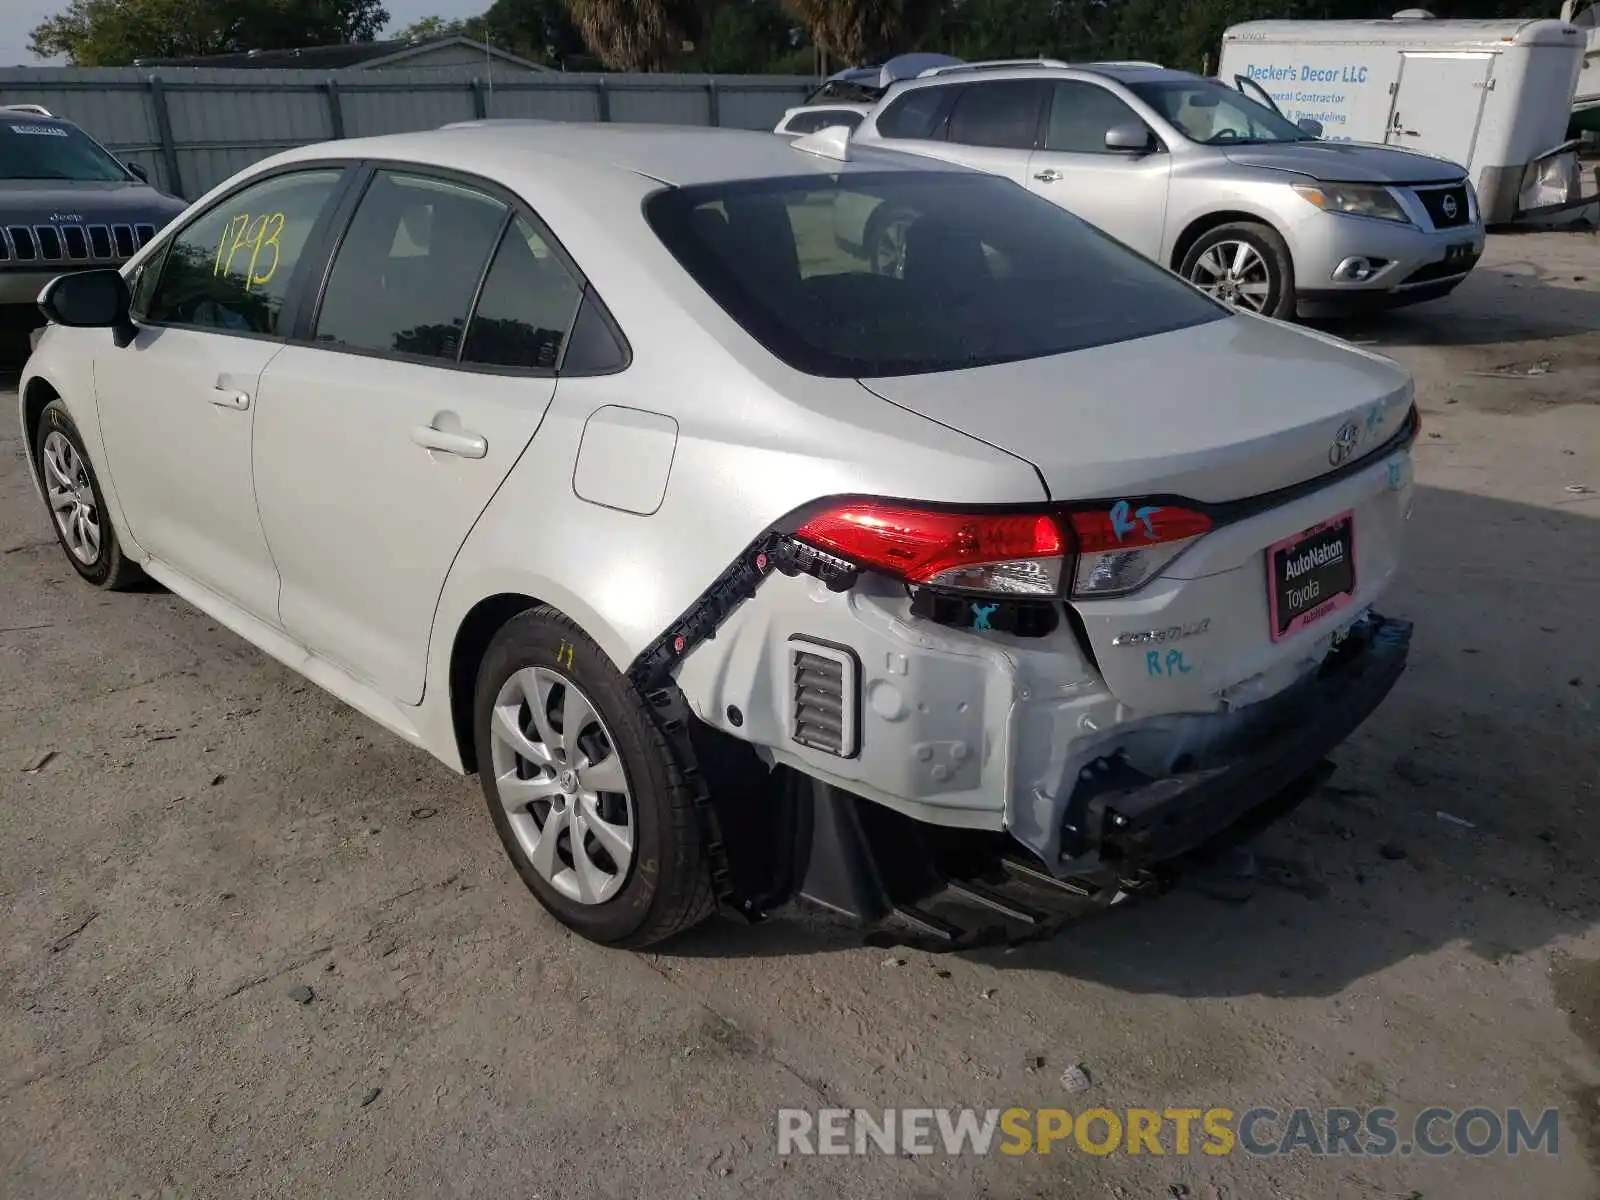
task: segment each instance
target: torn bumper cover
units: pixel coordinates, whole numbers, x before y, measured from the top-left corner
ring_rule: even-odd
[[[980,851],[969,831],[940,830],[819,784],[797,826],[807,834],[798,895],[870,927],[877,943],[901,942],[933,950],[1037,939],[1093,909],[1169,882],[1183,857],[1257,831],[1310,794],[1333,770],[1324,756],[1381,703],[1404,669],[1412,630],[1408,623],[1370,616],[1356,624],[1318,671],[1282,703],[1267,704],[1272,716],[1240,730],[1237,744],[1206,765],[1157,780],[1109,779],[1114,769],[1096,770],[1072,798],[1077,853],[1047,868],[1006,834]]]
[[[1055,873],[1070,876],[1109,872],[1119,874],[1182,856],[1274,806],[1316,772],[1326,755],[1346,739],[1385,699],[1405,669],[1411,637],[1411,623],[1367,614],[1331,652],[1315,673],[1260,707],[1265,711],[1207,752],[1206,759],[1190,769],[1155,780],[1112,758],[1101,758],[1087,768],[1067,803],[1062,842],[1063,858]]]

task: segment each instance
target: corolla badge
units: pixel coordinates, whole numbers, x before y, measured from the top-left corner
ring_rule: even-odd
[[[57,212],[50,214],[49,220],[53,223],[62,224],[81,224],[84,219],[81,214]]]
[[[1112,641],[1113,647],[1140,646],[1159,644],[1205,633],[1209,629],[1210,618],[1206,617],[1187,624],[1170,626],[1162,629],[1129,631],[1116,634]]]
[[[1447,219],[1455,219],[1458,213],[1458,203],[1454,196],[1447,194],[1442,198],[1441,208]]]
[[[1328,460],[1332,466],[1338,466],[1348,460],[1355,450],[1360,436],[1360,426],[1353,419],[1341,425],[1328,452]]]

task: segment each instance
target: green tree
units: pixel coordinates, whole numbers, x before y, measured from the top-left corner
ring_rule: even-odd
[[[61,57],[77,66],[121,66],[141,57],[176,57],[368,41],[389,21],[381,0],[71,0],[67,8],[32,30],[30,50],[41,58]]]
[[[468,21],[464,19],[449,19],[436,15],[419,19],[395,32],[394,37],[398,40],[414,41],[457,36],[472,36],[467,31]]]
[[[809,33],[813,44],[825,51],[833,58],[850,65],[860,65],[881,60],[895,53],[915,48],[926,34],[937,26],[941,11],[940,0],[786,0],[787,6]]]
[[[559,65],[584,55],[585,43],[562,0],[495,0],[486,12],[466,23],[471,31],[467,35],[531,60]]]
[[[785,61],[794,57],[806,43],[806,33],[778,0],[728,0],[712,10],[693,58],[696,68],[711,73],[786,73],[791,69]],[[802,70],[811,70],[809,63]]]

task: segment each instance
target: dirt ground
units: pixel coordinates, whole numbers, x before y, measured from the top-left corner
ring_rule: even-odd
[[[1191,882],[1170,895],[1103,913],[1042,946],[945,957],[862,948],[850,934],[785,919],[754,929],[718,921],[655,954],[610,953],[567,935],[527,896],[496,843],[474,780],[457,779],[164,592],[106,596],[81,585],[62,559],[27,480],[13,422],[0,420],[0,1195],[20,1197],[157,1196],[876,1197],[1401,1200],[1600,1197],[1600,493],[1600,240],[1585,231],[1496,237],[1476,274],[1453,298],[1338,332],[1394,355],[1417,371],[1425,423],[1408,569],[1384,608],[1418,622],[1411,670],[1375,718],[1340,752],[1334,783],[1259,840],[1253,879]],[[1558,1153],[1486,1158],[1084,1155],[779,1158],[774,1130],[779,1107],[1318,1107],[1561,1107]],[[1080,1063],[1090,1090],[1070,1096],[1060,1075]]]

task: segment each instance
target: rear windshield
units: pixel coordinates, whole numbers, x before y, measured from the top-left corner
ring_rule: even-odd
[[[997,177],[946,172],[886,172],[745,181],[658,191],[645,204],[645,217],[662,242],[716,302],[779,359],[808,374],[838,377],[894,376],[951,370],[1053,355],[1165,332],[1226,317],[1226,310],[1179,279],[1047,201]]]
[[[129,180],[129,173],[102,148],[75,126],[57,122],[10,119],[0,112],[0,180],[58,180],[88,182]]]

